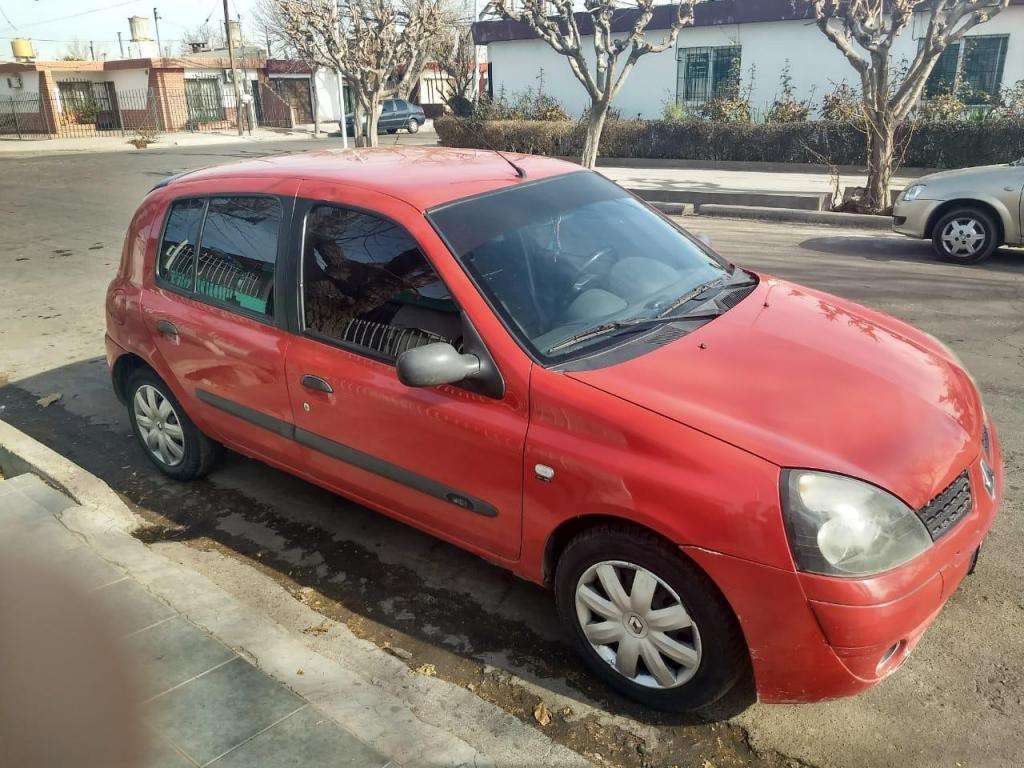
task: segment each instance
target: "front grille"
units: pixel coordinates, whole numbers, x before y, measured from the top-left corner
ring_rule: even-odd
[[[972,510],[973,502],[968,473],[966,469],[943,491],[922,508],[917,513],[925,525],[933,541],[937,540],[947,533],[963,518]]]

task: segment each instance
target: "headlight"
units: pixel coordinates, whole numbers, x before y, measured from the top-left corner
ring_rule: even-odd
[[[924,190],[926,185],[918,184],[914,184],[906,188],[902,195],[902,201],[914,201]]]
[[[926,528],[914,511],[896,497],[871,484],[840,475],[806,470],[785,470],[782,479],[782,506],[790,547],[799,570],[827,575],[850,576],[869,576],[897,567],[925,551],[933,543]]]

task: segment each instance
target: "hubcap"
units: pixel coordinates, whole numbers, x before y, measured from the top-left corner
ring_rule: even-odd
[[[185,453],[183,432],[180,421],[170,402],[159,390],[149,385],[142,385],[136,392],[133,402],[134,416],[138,431],[143,443],[155,458],[165,465],[173,467],[181,463]]]
[[[599,657],[620,674],[633,682],[650,688],[665,689],[677,687],[689,681],[697,671],[701,658],[701,642],[699,632],[676,592],[654,573],[637,565],[622,561],[603,561],[593,565],[584,572],[577,584],[575,602],[578,620],[585,635]]]
[[[952,256],[974,256],[982,247],[985,240],[985,230],[981,223],[972,217],[960,217],[952,220],[946,224],[941,234],[941,241],[946,251]]]

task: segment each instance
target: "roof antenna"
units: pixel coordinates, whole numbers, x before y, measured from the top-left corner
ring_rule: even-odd
[[[490,147],[492,151],[500,157],[512,167],[516,173],[517,177],[523,179],[527,177],[525,169],[513,162],[500,151],[492,147]],[[487,143],[485,138],[484,141]]]

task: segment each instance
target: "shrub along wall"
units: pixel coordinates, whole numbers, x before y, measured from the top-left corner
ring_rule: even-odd
[[[866,155],[865,135],[849,124],[824,121],[781,124],[736,124],[701,121],[620,120],[606,123],[599,148],[601,157],[804,163],[830,162],[839,165],[864,165]],[[951,168],[1008,162],[1024,156],[1024,120],[993,120],[985,122],[952,121],[920,123],[913,132],[903,166]],[[575,121],[537,121],[515,120],[482,122],[445,116],[434,121],[441,145],[492,149],[557,156],[574,156],[582,153],[584,128]]]

